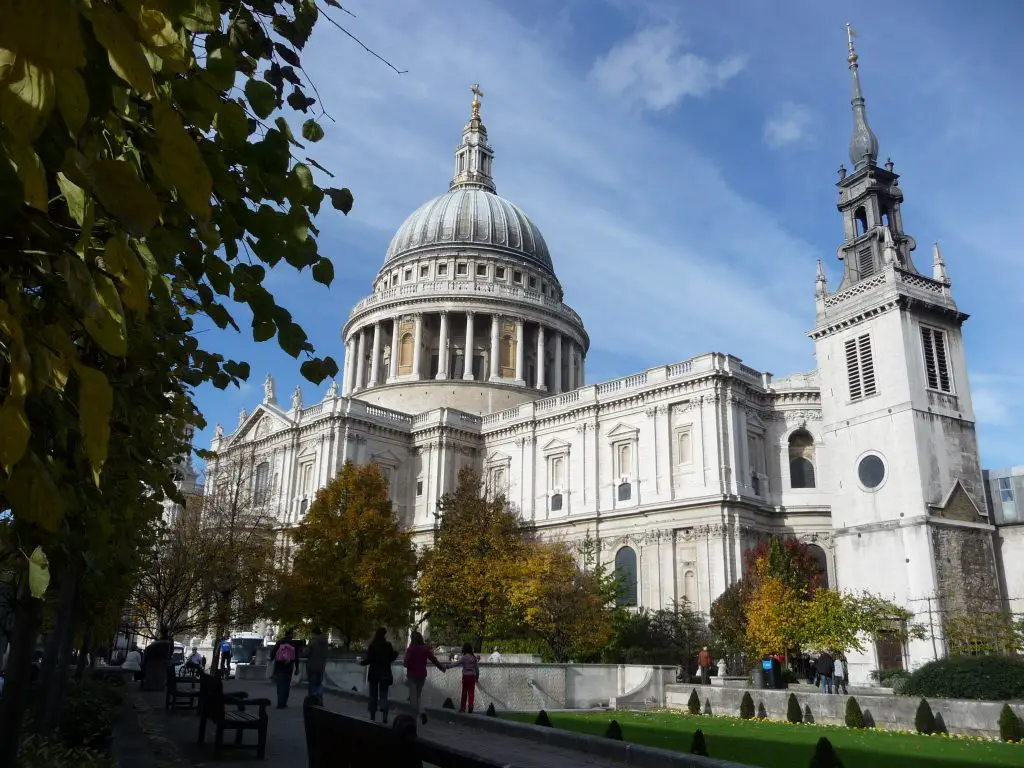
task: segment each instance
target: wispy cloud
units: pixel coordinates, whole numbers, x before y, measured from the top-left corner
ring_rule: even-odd
[[[645,27],[618,43],[594,63],[591,75],[601,88],[608,93],[641,103],[652,110],[662,110],[673,106],[686,97],[701,97],[722,86],[744,69],[746,61],[744,57],[737,55],[715,62],[684,49],[684,40],[675,24]]]
[[[773,114],[769,116],[765,122],[763,133],[764,142],[773,149],[804,142],[811,138],[811,132],[814,120],[814,112],[807,106],[791,102],[785,102],[778,107]]]

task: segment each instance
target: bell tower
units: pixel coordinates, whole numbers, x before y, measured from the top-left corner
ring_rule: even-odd
[[[957,308],[939,248],[935,245],[931,276],[920,274],[913,261],[916,242],[904,229],[902,207],[904,196],[891,160],[878,167],[878,140],[868,123],[852,29],[847,25],[853,127],[849,148],[851,170],[840,167],[838,208],[843,220],[843,240],[836,253],[844,269],[837,291],[830,292],[821,263],[815,280],[816,324],[810,335],[815,344],[821,386],[823,443],[828,462],[826,481],[831,490],[838,587],[848,590],[867,590],[887,597],[919,614],[937,606],[945,617],[1000,601],[994,549],[994,528],[988,524],[962,331],[967,316]],[[935,636],[899,647],[904,664],[916,665],[934,658],[946,641],[941,622],[933,622]],[[872,648],[852,662],[861,677],[894,654],[890,645],[884,651]]]

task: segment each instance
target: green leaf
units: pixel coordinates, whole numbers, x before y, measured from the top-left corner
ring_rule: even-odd
[[[163,102],[157,102],[153,108],[155,130],[160,146],[161,168],[167,176],[165,180],[174,186],[179,196],[190,210],[201,220],[208,220],[211,212],[210,199],[213,189],[212,178],[195,141],[185,130],[181,120],[174,108]]]
[[[24,56],[18,56],[0,47],[0,114],[7,131],[18,141],[29,145],[39,136],[46,124],[54,104],[55,91],[53,71],[38,66]]]
[[[301,133],[304,139],[314,143],[318,142],[323,139],[325,135],[324,131],[317,121],[308,118],[303,124]]]
[[[264,320],[258,321],[254,320],[252,328],[253,337],[254,341],[261,343],[273,338],[276,332],[276,325],[271,321]]]
[[[324,379],[336,376],[338,372],[338,365],[330,356],[322,359],[318,358],[314,358],[303,362],[300,367],[300,372],[303,377],[314,384],[320,384]]]
[[[89,182],[104,208],[117,219],[133,234],[144,235],[152,229],[160,214],[160,206],[154,194],[137,176],[133,167],[125,161],[102,159],[91,165],[87,171]]]
[[[8,395],[0,406],[0,465],[9,475],[12,467],[21,460],[27,449],[31,433],[31,429],[25,409],[25,401],[23,397]]]
[[[50,582],[50,572],[48,559],[42,548],[37,546],[28,559],[29,585],[31,597],[38,599],[42,599],[46,592]]]
[[[101,472],[108,456],[110,429],[110,420],[113,404],[113,390],[103,372],[76,362],[74,367],[79,379],[79,396],[78,400],[79,418],[79,426],[86,455],[92,469],[94,482],[99,488]]]
[[[238,147],[246,143],[250,132],[250,125],[249,120],[242,106],[234,101],[225,101],[218,110],[215,122],[218,132],[227,144],[234,147]]]
[[[108,239],[104,249],[104,259],[108,271],[116,276],[122,287],[121,295],[123,303],[140,317],[145,315],[149,307],[148,292],[149,281],[146,272],[139,259],[129,245],[126,237],[122,233]]]
[[[221,12],[219,0],[183,0],[177,4],[183,9],[179,17],[185,28],[191,32],[216,32],[219,28],[219,24]]]
[[[104,3],[92,3],[92,27],[98,41],[107,51],[109,63],[114,72],[143,96],[151,96],[155,90],[152,70],[141,45],[134,37],[124,22],[127,17],[115,11],[113,7]]]
[[[82,188],[75,184],[62,172],[58,172],[57,177],[58,185],[65,199],[70,215],[77,224],[82,225],[84,219],[85,209],[85,192]]]
[[[334,188],[328,188],[323,191],[330,197],[333,208],[347,215],[352,209],[354,202],[354,198],[350,190],[347,188],[338,189]]]
[[[274,88],[267,83],[254,79],[249,79],[245,86],[244,92],[253,110],[259,118],[265,119],[275,110],[277,101]]]
[[[34,150],[30,145],[21,143],[16,140],[5,145],[12,160],[16,166],[17,174],[21,182],[24,194],[24,203],[44,213],[47,211],[48,201],[46,178],[40,159]]]
[[[4,495],[16,519],[39,526],[43,530],[51,533],[56,531],[64,514],[64,503],[57,485],[47,466],[34,451],[29,450],[24,457],[14,468],[4,488]]]
[[[205,81],[216,90],[221,92],[229,90],[233,86],[237,72],[237,55],[230,47],[222,46],[210,52],[207,58]]]
[[[104,274],[97,274],[92,277],[96,300],[88,310],[83,323],[91,338],[108,354],[118,357],[127,355],[127,331],[123,309],[117,290],[112,280]]]
[[[90,104],[84,80],[76,70],[71,68],[63,68],[55,71],[56,100],[59,111],[66,125],[73,136],[77,135],[83,126],[88,116]]]
[[[297,53],[280,43],[274,43],[274,49],[281,58],[289,64],[295,67],[301,67],[300,59]]]
[[[334,268],[332,263],[327,257],[321,257],[319,261],[312,267],[312,275],[315,281],[329,287],[333,281],[335,274]]]

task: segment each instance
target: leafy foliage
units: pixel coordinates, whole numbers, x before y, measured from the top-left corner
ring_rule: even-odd
[[[376,464],[357,466],[349,461],[334,480],[318,493],[306,516],[292,534],[295,545],[294,563],[270,602],[272,613],[282,620],[297,622],[306,618],[314,624],[339,630],[346,646],[369,637],[375,626],[407,626],[414,601],[413,581],[416,575],[416,557],[410,533],[403,530],[390,500],[387,484]]]
[[[922,734],[930,734],[935,732],[936,728],[936,721],[932,710],[926,699],[922,698],[915,713],[915,727],[916,731]]]
[[[847,727],[857,729],[865,727],[865,722],[861,708],[856,698],[851,696],[847,699],[845,713],[845,723]]]
[[[767,539],[762,540],[744,555],[744,573],[747,574],[753,588],[757,587],[760,581],[770,578],[778,579],[789,588],[808,598],[820,584],[821,578],[820,564],[810,552],[807,544],[793,538],[773,536]]]
[[[980,610],[972,606],[972,609],[953,613],[943,618],[943,627],[950,653],[955,655],[1002,654],[1015,654],[1024,650],[1024,619],[1017,620],[1012,612]]]
[[[788,698],[787,705],[787,721],[794,724],[801,723],[803,719],[803,713],[798,700],[795,695],[791,693]]]
[[[811,600],[807,602],[803,612],[805,623],[802,641],[805,646],[820,649],[830,648],[844,652],[851,650],[864,651],[863,638],[881,631],[895,631],[904,641],[910,637],[921,637],[924,628],[912,622],[913,613],[892,602],[868,593],[846,593],[823,588],[815,591]]]
[[[903,692],[907,695],[929,697],[956,698],[999,701],[1024,699],[1024,660],[1001,656],[976,656],[972,657],[953,657],[930,662],[915,670],[908,678]]]
[[[799,644],[803,636],[804,624],[802,613],[803,603],[800,593],[778,578],[770,577],[760,580],[754,588],[747,604],[747,642],[756,653],[763,656],[786,653]]]
[[[116,758],[104,752],[81,747],[70,748],[57,738],[35,734],[29,734],[20,742],[17,758],[19,768],[116,768],[119,764]]]
[[[670,608],[655,610],[621,611],[616,613],[614,624],[614,636],[604,655],[605,661],[615,663],[666,664],[688,666],[696,657],[698,651],[708,640],[708,631],[703,619],[685,599],[673,603]]]
[[[755,715],[755,708],[753,700],[749,692],[744,692],[741,702],[739,713],[742,719],[752,719]]]
[[[1000,737],[1004,742],[1020,742],[1024,737],[1024,725],[1022,725],[1021,719],[1013,710],[1007,702],[1003,704],[998,721]]]
[[[745,580],[740,580],[729,586],[711,605],[709,628],[716,642],[721,645],[727,654],[733,655],[742,653],[747,650],[746,634],[747,624],[746,604],[748,596],[749,586]]]

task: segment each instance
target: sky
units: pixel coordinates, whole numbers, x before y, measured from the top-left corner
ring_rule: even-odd
[[[581,314],[591,339],[586,378],[591,384],[711,351],[729,352],[777,376],[815,368],[812,341],[816,260],[823,260],[832,291],[839,283],[842,221],[835,207],[837,168],[846,163],[851,123],[844,23],[854,24],[869,121],[880,142],[880,162],[891,156],[904,191],[903,226],[917,240],[916,265],[930,275],[931,244],[939,240],[959,308],[969,314],[964,337],[984,467],[1024,465],[1024,357],[1019,339],[1024,319],[1024,270],[1019,225],[1024,215],[1024,148],[1021,140],[1024,4],[1014,0],[925,0],[840,2],[731,0],[705,4],[680,0],[431,0],[345,0],[350,16],[329,7],[330,16],[405,74],[398,74],[322,19],[302,58],[327,112],[325,140],[306,149],[337,177],[321,183],[352,188],[356,204],[347,218],[326,205],[317,219],[319,250],[333,260],[337,278],[329,290],[283,264],[270,273],[268,286],[308,332],[319,353],[344,360],[340,331],[352,305],[369,292],[392,235],[419,204],[447,190],[455,147],[468,117],[473,82],[484,91],[482,114],[494,151],[497,192],[526,210],[544,234],[568,303]],[[252,365],[251,379],[239,389],[200,388],[196,399],[209,424],[195,445],[207,448],[217,422],[234,431],[240,409],[257,406],[265,373],[273,373],[283,403],[301,381],[306,404],[319,401],[327,387],[302,382],[297,361],[271,343],[253,344],[246,310],[236,312],[242,334],[202,329],[204,345]]]

